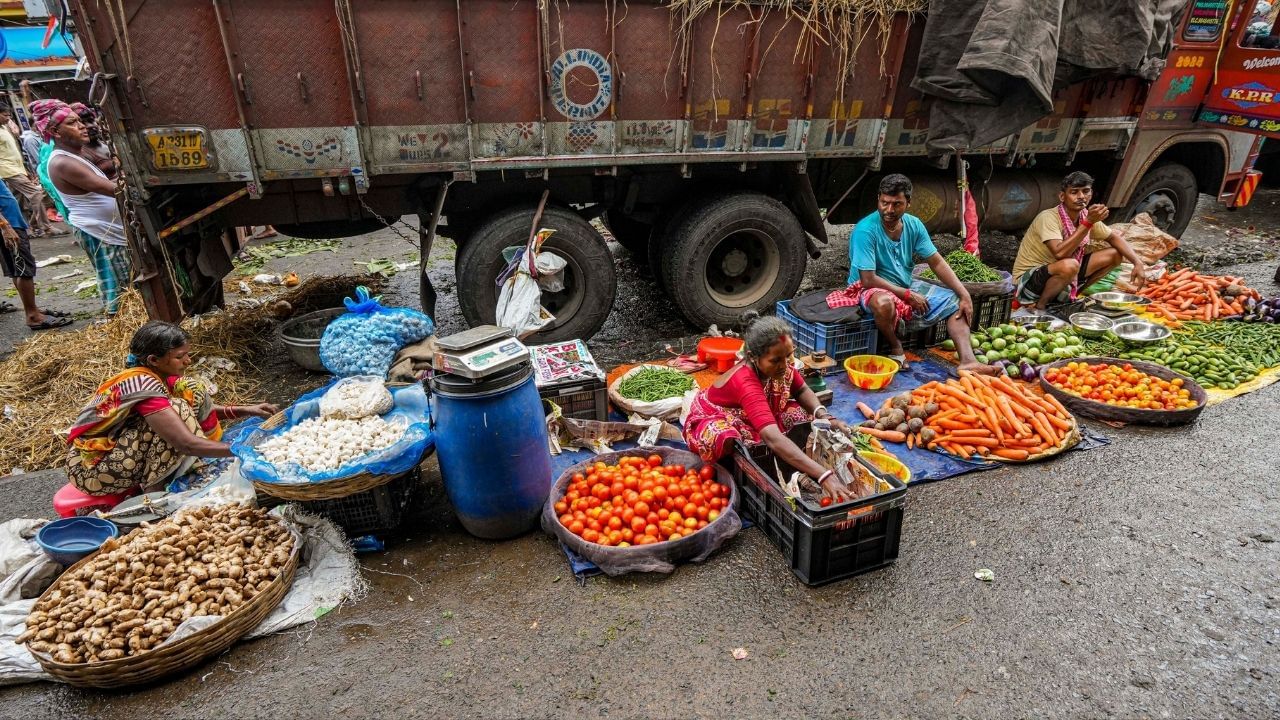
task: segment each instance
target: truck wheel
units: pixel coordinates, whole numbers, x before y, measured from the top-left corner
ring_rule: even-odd
[[[554,253],[567,261],[564,290],[554,293],[542,292],[541,304],[557,318],[549,327],[528,338],[532,344],[589,338],[599,330],[610,313],[616,289],[616,277],[613,259],[604,240],[589,223],[570,210],[557,207],[546,207],[539,225],[557,231],[543,243],[542,251]],[[505,248],[524,245],[527,241],[535,210],[528,205],[499,213],[476,228],[458,254],[455,269],[460,308],[469,326],[494,323],[498,294],[496,280],[506,266],[501,253]]]
[[[1175,237],[1180,237],[1193,217],[1199,194],[1195,176],[1186,166],[1176,163],[1166,163],[1154,167],[1145,174],[1131,196],[1129,204],[1119,214],[1127,221],[1144,212],[1150,214],[1156,226]]]
[[[644,256],[647,252],[654,226],[633,219],[617,211],[607,211],[602,219],[609,231],[617,242],[634,255]]]
[[[807,262],[805,233],[792,213],[781,203],[763,194],[743,192],[711,197],[679,214],[665,232],[662,251],[662,277],[678,307],[689,321],[701,329],[715,324],[725,329],[735,325],[741,314],[747,310],[768,311],[780,299],[792,297],[801,283]]]

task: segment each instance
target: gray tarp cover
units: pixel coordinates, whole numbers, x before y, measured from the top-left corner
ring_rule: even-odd
[[[1052,112],[1054,90],[1096,74],[1112,71],[1153,80],[1165,65],[1162,59],[1188,0],[930,0],[914,88],[934,98],[930,111],[928,145],[932,155],[982,146],[1012,134]]]

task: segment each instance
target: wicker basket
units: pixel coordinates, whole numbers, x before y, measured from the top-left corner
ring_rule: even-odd
[[[116,689],[145,684],[194,667],[207,658],[220,654],[260,623],[281,603],[292,585],[303,540],[291,530],[294,546],[285,567],[269,587],[214,624],[181,639],[141,654],[118,659],[88,663],[61,664],[42,652],[31,652],[46,672],[71,686]],[[96,557],[96,551],[67,570],[77,568]],[[41,600],[59,585],[56,581],[42,596]]]
[[[290,501],[306,502],[338,499],[377,488],[398,476],[391,474],[372,474],[368,472],[361,472],[350,476],[312,483],[273,483],[252,479],[255,490],[259,493]],[[262,423],[258,428],[268,432],[278,429],[286,422],[286,410],[278,413]],[[391,391],[411,385],[411,383],[392,382],[385,385]]]
[[[1089,357],[1060,360],[1040,367],[1040,384],[1043,390],[1054,397],[1072,412],[1105,421],[1164,426],[1187,424],[1196,420],[1206,406],[1207,395],[1204,389],[1190,377],[1160,365],[1142,361],[1100,357]],[[1137,370],[1164,380],[1182,379],[1191,396],[1197,403],[1196,407],[1179,410],[1159,410],[1130,408],[1087,399],[1060,389],[1047,381],[1044,376],[1048,370],[1062,367],[1071,362],[1094,364],[1099,363],[1121,365],[1129,364]]]

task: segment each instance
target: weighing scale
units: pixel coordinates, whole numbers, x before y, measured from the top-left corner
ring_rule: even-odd
[[[483,378],[527,361],[530,357],[527,347],[512,335],[511,330],[493,325],[483,325],[452,335],[437,339],[437,348],[433,356],[433,366],[435,370],[473,379]]]
[[[837,365],[837,361],[833,360],[824,352],[815,352],[798,358],[804,366],[801,372],[805,382],[809,389],[814,392],[821,404],[826,405],[833,399],[833,392],[825,382],[824,373]]]

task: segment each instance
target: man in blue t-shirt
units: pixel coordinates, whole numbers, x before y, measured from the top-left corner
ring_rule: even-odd
[[[25,315],[27,326],[33,331],[37,331],[63,327],[73,322],[68,313],[38,307],[34,280],[36,272],[35,260],[30,247],[27,224],[18,202],[6,185],[0,188],[0,271],[6,277],[11,278]],[[10,303],[0,300],[0,313],[10,313],[19,310]],[[1,126],[0,132],[9,132]]]
[[[905,366],[905,353],[898,335],[900,326],[909,321],[915,325],[930,325],[945,318],[950,338],[956,343],[961,368],[992,375],[996,369],[977,362],[971,347],[969,326],[973,312],[972,300],[965,288],[934,246],[924,225],[918,218],[907,213],[912,198],[912,183],[903,174],[889,174],[879,184],[878,210],[859,221],[850,236],[850,255],[849,292],[855,294],[863,310],[874,316],[878,330],[888,342],[888,356]],[[912,278],[912,271],[917,259],[927,263],[944,287]]]

